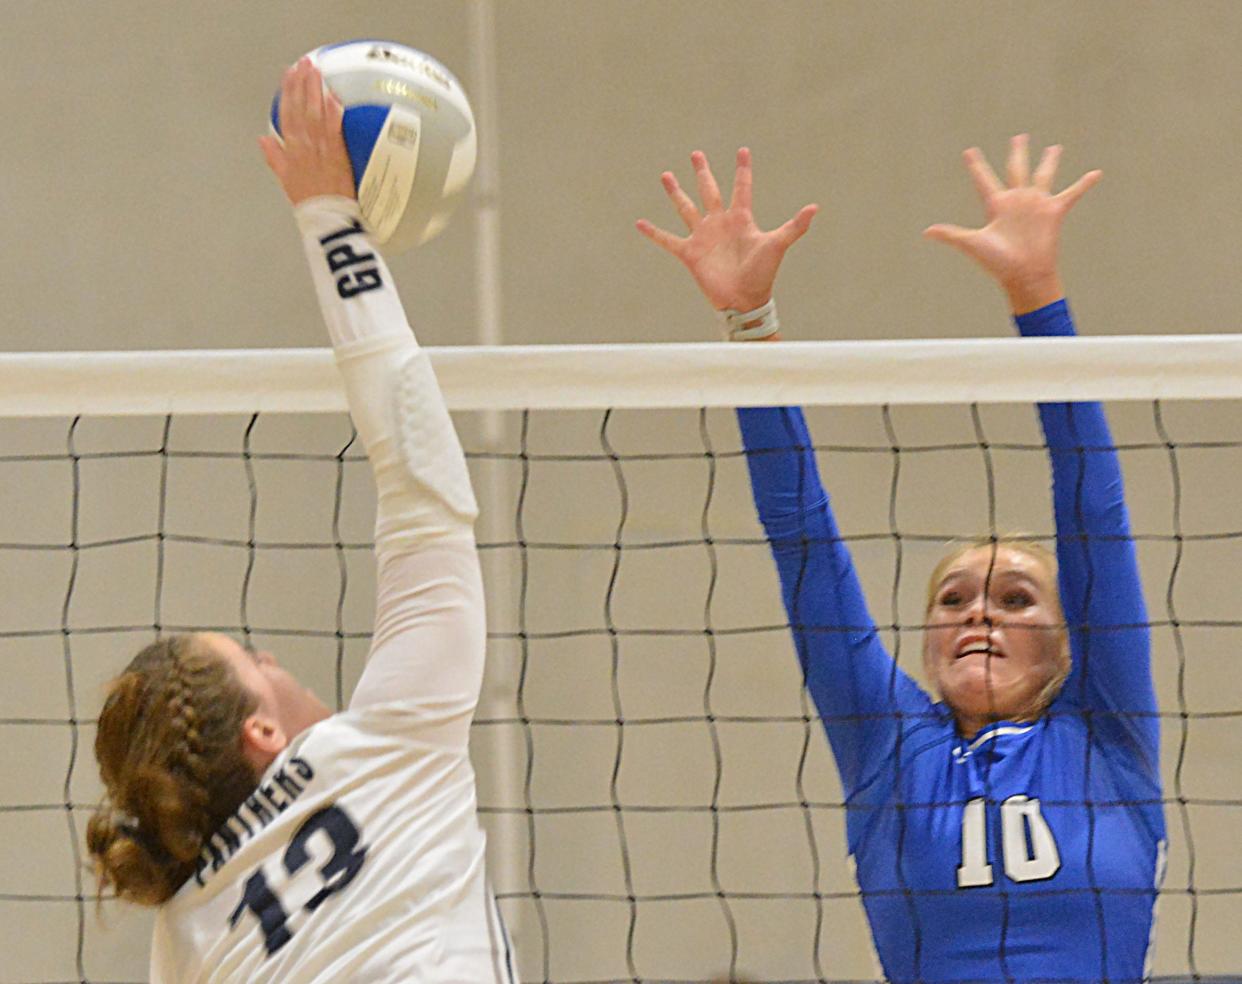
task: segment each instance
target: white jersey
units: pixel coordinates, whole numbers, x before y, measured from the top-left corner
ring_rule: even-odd
[[[485,839],[476,816],[475,777],[468,753],[469,730],[481,687],[485,638],[482,586],[472,527],[476,511],[463,456],[426,359],[411,334],[387,270],[362,231],[355,201],[323,197],[296,209],[320,301],[346,385],[352,414],[374,469],[379,497],[376,528],[377,602],[373,647],[349,708],[300,734],[269,768],[254,792],[205,846],[195,875],[159,910],[153,944],[150,978],[157,984],[212,982],[307,984],[419,981],[428,984],[509,984],[513,979],[508,943],[485,874]]]

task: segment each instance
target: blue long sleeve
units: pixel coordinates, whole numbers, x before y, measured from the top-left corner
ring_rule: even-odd
[[[1149,632],[1140,576],[1125,503],[1121,468],[1101,404],[1093,403],[1040,403],[1039,412],[1051,463],[1061,601],[1071,633],[1072,671],[1053,710],[1068,713],[1091,712],[1091,724],[1103,741],[1126,740],[1135,751],[1143,773],[1158,781],[1159,720],[1151,673]],[[1073,336],[1075,331],[1068,305],[1062,300],[1015,319],[1023,336]]]
[[[784,601],[807,686],[823,721],[848,800],[871,782],[890,757],[903,724],[916,726],[933,712],[925,692],[888,656],[871,618],[847,548],[842,541],[818,473],[812,445],[802,412],[795,408],[739,409],[738,414],[756,506],[778,569]]]
[[[802,411],[786,407],[738,411],[756,507],[771,547],[798,657],[833,751],[846,795],[847,842],[885,978],[903,984],[972,980],[1141,980],[1149,954],[1155,897],[1163,869],[1165,833],[1157,756],[1159,738],[1144,603],[1125,506],[1118,457],[1099,403],[1039,406],[1051,466],[1061,601],[1070,630],[1072,670],[1060,695],[1039,722],[995,722],[969,739],[961,737],[949,709],[932,701],[884,650],[819,476]],[[1023,335],[1073,335],[1068,306],[1062,301],[1016,319]],[[1016,804],[1025,818],[1017,837],[1011,836]]]
[[[866,784],[892,750],[901,722],[931,715],[931,700],[889,656],[879,638],[820,478],[804,416],[798,408],[739,409],[738,414],[756,507],[771,546],[804,678],[823,721],[848,796]],[[1157,777],[1158,721],[1151,677],[1147,619],[1124,500],[1120,468],[1102,408],[1098,403],[1040,404],[1039,410],[1051,462],[1062,605],[1071,630],[1073,669],[1054,710],[1095,710],[1093,724],[1101,738],[1123,737],[1139,751],[1145,773]],[[1067,303],[1061,301],[1015,319],[1025,336],[1073,335],[1074,330]]]

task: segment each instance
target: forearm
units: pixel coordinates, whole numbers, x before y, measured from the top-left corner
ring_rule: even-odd
[[[893,662],[879,639],[849,552],[832,515],[829,499],[820,482],[802,412],[792,407],[738,411],[745,444],[755,500],[780,578],[783,599],[807,687],[822,718],[848,796],[852,796],[871,779],[889,755],[901,716],[924,714],[928,702],[915,683]]]
[[[811,438],[801,409],[795,407],[743,408],[736,412],[746,454],[756,509],[765,527],[775,524],[769,535],[789,524],[781,521],[793,518],[824,502],[827,497],[820,480]]]
[[[848,550],[836,526],[828,496],[821,483],[808,430],[800,408],[738,409],[755,504],[775,559],[791,621],[795,624],[870,629],[871,623]],[[844,639],[821,638],[819,642],[828,645]]]
[[[294,212],[311,270],[317,296],[333,347],[336,351],[346,350],[365,340],[397,338],[412,345],[416,343],[386,264],[363,230],[359,206],[355,200],[339,196],[319,196],[300,203]]]
[[[1039,411],[1052,468],[1061,600],[1073,641],[1074,669],[1064,691],[1073,701],[1105,711],[1097,725],[1108,733],[1126,736],[1143,752],[1144,769],[1157,769],[1158,725],[1156,717],[1134,717],[1157,710],[1150,672],[1150,640],[1141,578],[1125,502],[1122,470],[1102,405],[1097,402],[1040,404]],[[1025,336],[1073,336],[1075,326],[1063,299],[1016,320]]]
[[[376,551],[406,548],[423,540],[448,536],[469,537],[477,511],[461,449],[425,353],[419,348],[383,259],[362,230],[356,201],[338,197],[321,197],[304,202],[295,210],[324,319],[344,382],[351,414],[374,469],[378,496]]]
[[[386,265],[361,228],[356,203],[346,198],[315,198],[296,209],[318,297],[346,390],[350,411],[373,468],[378,499],[375,538],[378,560],[375,629],[371,654],[350,704],[353,708],[394,702],[421,703],[456,724],[452,740],[464,744],[481,680],[484,645],[482,588],[472,530],[476,510],[463,455],[428,360],[413,335]]]
[[[1081,531],[1124,536],[1128,533],[1121,469],[1103,407],[1099,402],[1043,403],[1038,407],[1052,467],[1054,503],[1059,527],[1064,523],[1066,530],[1083,526]],[[1076,333],[1067,302],[1062,299],[1014,319],[1023,337],[1073,337]]]

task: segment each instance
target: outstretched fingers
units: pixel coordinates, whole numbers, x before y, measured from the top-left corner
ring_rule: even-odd
[[[700,213],[694,203],[681,187],[675,176],[672,172],[664,172],[661,177],[661,181],[666,193],[678,214],[689,231],[693,231],[698,225],[701,220]]]
[[[1024,187],[1030,182],[1029,161],[1029,134],[1019,134],[1011,137],[1007,166],[1007,178],[1010,188],[1017,188]]]
[[[737,151],[735,178],[732,192],[730,208],[751,211],[752,204],[753,175],[749,148],[743,147]]]
[[[705,211],[709,213],[723,210],[723,202],[719,188],[708,164],[705,154],[700,151],[694,151],[691,156],[691,160],[696,176],[700,198]]]
[[[1062,149],[1061,145],[1053,145],[1045,148],[1035,172],[1032,181],[1034,187],[1046,193],[1050,193],[1061,156]]]
[[[985,204],[991,200],[993,196],[1003,191],[1004,187],[979,148],[973,147],[963,152],[963,161],[979,196]]]
[[[646,219],[641,219],[636,222],[636,229],[657,245],[676,257],[680,258],[685,240],[667,231],[655,226]]]

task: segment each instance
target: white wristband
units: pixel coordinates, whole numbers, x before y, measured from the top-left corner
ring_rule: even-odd
[[[759,307],[747,312],[741,312],[734,309],[724,309],[717,312],[718,317],[724,325],[725,338],[730,341],[749,341],[767,338],[779,331],[780,325],[773,298]],[[760,322],[749,327],[745,327],[749,322]]]

